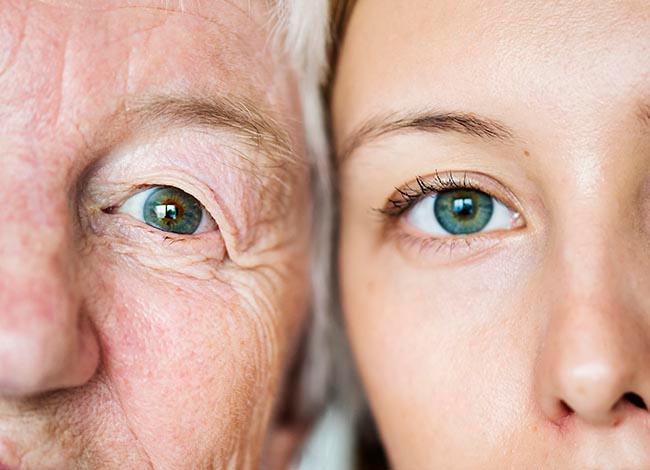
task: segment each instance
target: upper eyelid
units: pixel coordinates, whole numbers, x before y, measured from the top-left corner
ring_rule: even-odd
[[[132,185],[127,189],[120,191],[120,194],[116,201],[102,207],[100,208],[104,212],[116,212],[127,203],[132,202],[134,197],[144,197],[144,194],[157,188],[166,187],[173,187],[179,189],[184,192],[193,197],[200,203],[203,209],[210,213],[208,206],[204,201],[199,190],[199,194],[187,185],[168,182],[160,182],[158,183],[144,183]]]
[[[480,173],[468,171],[449,171],[441,172],[437,171],[428,176],[418,176],[412,181],[400,187],[395,188],[394,195],[398,195],[404,199],[399,201],[389,197],[384,207],[377,210],[382,214],[389,217],[399,217],[425,196],[450,189],[462,189],[466,188],[481,191],[496,199],[517,213],[521,213],[521,206],[512,192],[503,184],[490,176]]]

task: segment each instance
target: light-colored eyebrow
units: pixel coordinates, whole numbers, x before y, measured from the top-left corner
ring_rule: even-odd
[[[514,132],[505,125],[493,119],[482,117],[473,113],[455,112],[426,111],[420,112],[394,114],[375,117],[367,120],[354,131],[344,142],[338,156],[339,163],[343,162],[358,148],[385,135],[413,131],[434,133],[445,132],[453,132],[493,141],[506,141],[514,139]]]
[[[245,98],[232,98],[221,96],[199,97],[190,97],[170,95],[131,99],[126,109],[126,115],[130,125],[153,126],[165,128],[176,127],[195,127],[227,132],[231,132],[240,137],[247,143],[271,158],[295,162],[297,157],[289,134],[272,114]]]

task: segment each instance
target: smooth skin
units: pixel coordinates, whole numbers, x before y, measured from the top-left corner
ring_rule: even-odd
[[[398,469],[650,469],[650,193],[650,8],[646,1],[498,1],[360,0],[352,13],[338,61],[332,99],[333,124],[341,187],[340,277],[344,315],[357,364],[393,468]],[[424,181],[471,182],[512,209],[512,225],[467,236],[438,235],[422,230],[408,210],[396,216],[391,200],[400,200],[399,188],[417,193],[419,176]]]
[[[280,392],[281,383],[307,312],[307,274],[310,215],[307,171],[295,80],[286,60],[271,40],[268,3],[218,0],[210,2],[3,0],[0,4],[0,192],[3,213],[0,246],[0,469],[154,468],[159,469],[258,468]],[[139,191],[158,185],[177,187],[196,198],[205,209],[205,225],[196,234],[182,235],[161,231],[120,207]]]

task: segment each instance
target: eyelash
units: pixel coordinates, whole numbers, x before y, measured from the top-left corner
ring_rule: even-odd
[[[456,178],[452,172],[442,177],[438,171],[435,171],[431,179],[420,176],[416,177],[417,188],[415,189],[408,185],[401,188],[395,188],[398,198],[390,198],[387,202],[386,207],[377,210],[390,219],[398,218],[410,209],[427,195],[448,190],[461,189],[469,189],[478,190],[490,195],[490,193],[474,183],[465,172],[460,180]]]

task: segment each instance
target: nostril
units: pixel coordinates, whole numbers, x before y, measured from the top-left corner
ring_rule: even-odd
[[[560,408],[561,406],[563,416],[567,416],[573,414],[574,412],[574,410],[563,400],[561,400],[560,403]]]
[[[632,392],[628,392],[623,395],[623,400],[624,400],[630,403],[636,407],[642,409],[647,410],[647,406],[644,401],[642,397],[637,394]]]

